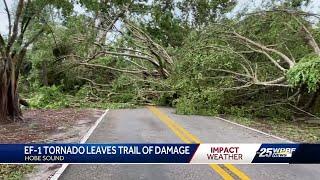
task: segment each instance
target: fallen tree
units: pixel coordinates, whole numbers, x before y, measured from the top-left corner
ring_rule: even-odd
[[[295,38],[296,43],[307,47],[302,57],[301,54],[293,55],[292,52],[294,49],[290,50],[287,46],[289,40],[284,38],[277,44],[265,44],[260,37],[249,32],[246,36],[238,32],[235,27],[223,25],[224,32],[219,33],[223,38],[226,45],[211,46],[212,48],[227,51],[241,59],[240,67],[235,69],[212,69],[212,70],[231,75],[236,82],[237,86],[224,88],[224,90],[234,90],[247,89],[253,86],[264,86],[269,88],[276,87],[274,88],[282,87],[293,93],[285,99],[293,106],[302,111],[306,110],[314,113],[319,112],[319,107],[314,107],[315,103],[309,103],[319,100],[319,90],[320,74],[315,70],[311,70],[314,66],[319,67],[320,53],[320,49],[316,39],[312,32],[315,32],[310,22],[306,20],[309,14],[305,13],[300,13],[295,11],[279,10],[274,10],[263,14],[257,13],[252,17],[246,17],[251,23],[250,18],[277,18],[280,16],[285,16],[288,22],[280,22],[284,24],[284,30],[293,34],[292,39]],[[269,72],[258,72],[265,71],[264,67],[260,67],[259,64],[265,65],[267,63],[274,66]],[[307,68],[311,71],[304,71],[303,68]],[[247,24],[246,18],[242,21]],[[252,58],[254,56],[257,58]]]
[[[178,109],[181,109],[183,113],[191,113],[210,114],[215,113],[248,114],[263,117],[274,117],[279,116],[286,119],[291,119],[295,116],[313,116],[319,112],[318,97],[320,77],[319,68],[319,31],[318,27],[307,21],[310,14],[284,10],[277,10],[260,13],[255,13],[243,16],[239,19],[225,19],[215,23],[200,32],[195,32],[190,35],[177,58],[181,60],[177,66],[175,82],[180,81],[176,86],[179,98],[176,100]],[[183,73],[187,70],[188,74]]]

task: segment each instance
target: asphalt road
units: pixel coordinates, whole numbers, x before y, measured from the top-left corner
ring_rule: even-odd
[[[90,137],[87,143],[182,143],[190,140],[181,137],[172,124],[176,124],[192,135],[196,141],[206,143],[264,143],[281,142],[281,140],[229,123],[213,117],[176,115],[174,109],[166,108],[142,108],[138,109],[132,109],[110,110],[107,115],[107,118],[101,122]],[[150,179],[154,180],[177,179],[181,179],[185,180],[192,179],[264,179],[268,180],[273,179],[300,179],[307,180],[320,179],[320,165],[216,165],[115,165],[70,165],[59,179],[71,180],[106,179],[119,179],[123,180],[132,179]]]

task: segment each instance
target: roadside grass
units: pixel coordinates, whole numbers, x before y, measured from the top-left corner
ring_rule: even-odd
[[[23,179],[23,175],[32,172],[35,166],[33,165],[15,165],[1,164],[0,167],[0,179],[17,180]]]
[[[260,130],[264,132],[284,138],[295,142],[314,143],[319,143],[320,141],[320,124],[317,124],[307,123],[307,121],[284,121],[274,119],[274,120],[253,119],[241,117],[236,117],[232,116],[227,118],[230,119],[230,120],[246,126]]]

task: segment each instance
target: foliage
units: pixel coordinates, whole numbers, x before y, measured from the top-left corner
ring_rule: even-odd
[[[181,47],[185,37],[187,37],[190,32],[192,28],[197,28],[206,26],[214,22],[221,16],[225,13],[229,11],[234,7],[235,3],[234,1],[226,0],[217,0],[213,1],[209,0],[192,1],[192,0],[179,1],[165,0],[167,1],[159,0],[155,0],[149,9],[150,9],[151,18],[149,21],[140,23],[145,29],[153,38],[158,40],[166,47],[170,46],[175,47]]]
[[[287,72],[288,82],[294,86],[300,87],[302,84],[306,84],[308,88],[309,92],[316,92],[319,87],[320,77],[320,57],[316,55],[310,55],[303,58],[291,69]]]
[[[4,179],[17,180],[22,179],[24,174],[31,173],[34,167],[33,165],[13,165],[3,164],[1,165],[0,166],[0,179]]]
[[[198,92],[193,92],[182,96],[178,99],[176,101],[175,105],[177,109],[177,113],[184,114],[191,114],[212,115],[216,115],[221,112],[223,100],[223,95],[221,91],[215,90],[204,90],[206,91]]]
[[[74,54],[81,55],[88,50],[88,44],[90,41],[91,33],[86,34],[89,35],[81,38],[88,38],[84,44],[77,43],[74,37],[78,36],[82,36],[83,32],[83,25],[87,21],[85,17],[81,16],[78,17],[70,16],[69,15],[68,20],[64,25],[68,28],[62,27],[58,24],[52,23],[51,28],[55,33],[45,35],[36,43],[34,45],[28,54],[28,60],[32,65],[32,70],[29,76],[30,81],[39,83],[40,85],[49,86],[53,85],[57,86],[61,86],[62,89],[68,91],[73,91],[78,90],[81,85],[83,85],[83,81],[76,78],[81,74],[87,72],[81,67],[75,66],[76,60],[69,55]]]
[[[62,91],[62,87],[56,86],[52,86],[48,87],[33,87],[34,91],[29,97],[28,101],[30,104],[31,108],[52,109],[67,108],[69,107],[88,108],[115,109],[116,108],[132,108],[136,107],[136,103],[132,103],[124,101],[119,101],[111,102],[102,97],[98,98],[92,96],[90,88],[86,87],[82,87],[76,94],[72,94],[67,92]],[[28,95],[25,96],[28,97]]]
[[[69,107],[69,103],[70,101],[68,96],[63,93],[59,87],[55,86],[50,86],[52,87],[41,87],[37,88],[37,91],[33,93],[33,94],[29,100],[31,107],[36,108],[53,109],[58,108]]]
[[[202,27],[208,25],[216,20],[217,18],[225,13],[230,11],[235,5],[235,1],[229,0],[214,0],[216,1],[208,0],[200,0],[196,1],[190,0],[187,0],[179,2],[178,1],[177,5],[180,10],[182,15],[182,19],[187,23],[191,20],[187,19],[189,18],[193,19],[191,26],[198,27]]]
[[[99,97],[91,95],[92,91],[92,90],[90,87],[86,86],[84,86],[75,94],[70,98],[70,104],[72,107],[87,108],[93,108],[108,109],[127,108],[132,108],[136,107],[136,104],[127,102],[122,103],[120,102],[111,102],[104,96]]]
[[[234,40],[226,45],[226,41],[221,36],[217,36],[216,33],[221,31],[220,26],[209,26],[204,31],[200,32],[193,31],[184,42],[184,46],[178,51],[177,56],[178,61],[175,68],[175,74],[170,78],[174,79],[172,82],[180,95],[176,101],[176,107],[178,112],[188,114],[192,113],[201,114],[215,114],[220,113],[227,114],[231,114],[242,117],[248,117],[279,118],[290,119],[292,114],[290,107],[283,105],[272,105],[286,100],[286,93],[285,89],[276,87],[263,89],[259,86],[250,85],[246,88],[234,89],[232,88],[241,86],[241,80],[239,83],[240,76],[234,77],[227,73],[218,70],[226,70],[234,72],[246,74],[247,73],[243,66],[252,63],[252,67],[256,66],[256,76],[266,81],[279,75],[278,70],[265,58],[263,54],[255,53],[239,55],[238,51],[246,51],[245,47],[240,46]],[[245,34],[248,30],[250,35],[255,34],[254,39],[259,38],[259,42],[265,41],[268,43],[278,42],[284,45],[285,39],[281,39],[277,36],[272,38],[272,34],[278,35],[283,26],[276,25],[269,31],[265,30],[265,24],[258,24],[254,16],[255,22],[247,24],[236,25],[232,22],[223,22]],[[267,17],[273,19],[273,24],[284,21],[278,16]],[[295,54],[308,52],[300,48]],[[215,89],[212,94],[208,93],[211,89]],[[273,96],[276,100],[272,101],[269,96]],[[299,35],[295,35],[296,39],[300,39]],[[248,28],[254,24],[254,28]],[[242,21],[252,21],[246,19]]]

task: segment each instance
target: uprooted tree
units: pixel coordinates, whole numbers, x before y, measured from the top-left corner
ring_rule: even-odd
[[[319,89],[320,75],[318,70],[320,57],[320,49],[315,37],[318,33],[306,19],[311,16],[313,17],[318,16],[300,11],[292,11],[284,9],[276,9],[271,11],[257,12],[232,25],[222,24],[215,24],[219,27],[213,31],[219,35],[219,40],[201,48],[208,50],[217,51],[234,56],[236,60],[233,65],[228,67],[226,62],[219,68],[214,68],[210,70],[218,72],[218,76],[230,76],[233,80],[232,86],[220,88],[226,91],[235,90],[239,91],[257,89],[273,89],[279,91],[287,92],[287,97],[283,100],[279,100],[274,102],[287,104],[300,111],[309,114],[319,112],[319,108],[315,102],[319,101]],[[260,21],[256,20],[260,17]]]
[[[107,45],[105,42],[101,43],[97,42],[94,43],[96,50],[93,54],[89,54],[86,58],[81,58],[79,64],[84,66],[91,67],[104,68],[112,71],[116,71],[124,73],[135,74],[142,76],[152,76],[156,77],[167,78],[170,73],[166,68],[174,63],[164,48],[157,43],[152,40],[146,33],[128,21],[124,21],[124,25],[128,28],[126,28],[127,32],[121,32],[124,30],[118,31],[122,33],[120,34],[130,33],[130,42],[124,36],[124,41],[122,46]],[[120,69],[97,64],[91,62],[102,57],[111,56],[124,57],[122,60],[126,61],[132,64],[136,68],[132,69]],[[140,64],[136,60],[140,61],[146,61]],[[146,67],[142,64],[149,64],[149,67]]]
[[[74,70],[78,69],[82,72],[77,74],[77,78],[81,80],[88,81],[92,88],[96,90],[108,91],[106,88],[102,89],[99,87],[110,87],[112,81],[120,76],[125,74],[145,82],[147,78],[154,78],[156,81],[166,79],[170,76],[170,72],[173,64],[173,60],[164,47],[160,43],[155,40],[134,20],[135,18],[130,17],[131,13],[139,4],[131,3],[114,4],[108,8],[107,14],[102,7],[106,8],[102,0],[100,7],[94,9],[93,17],[82,17],[82,24],[86,24],[87,32],[74,33],[70,39],[71,46],[76,47],[87,46],[86,51],[81,51],[75,50],[70,53],[58,55],[55,60],[68,65],[59,73],[71,68]],[[108,96],[116,92],[108,92]]]
[[[320,80],[319,65],[319,33],[318,20],[318,15],[310,13],[297,9],[288,8],[281,5],[262,11],[255,11],[233,19],[225,18],[213,23],[199,31],[193,30],[185,40],[182,47],[176,55],[175,67],[171,84],[177,95],[174,103],[180,113],[215,114],[219,113],[234,114],[240,116],[250,115],[262,118],[275,117],[283,119],[294,119],[300,116],[313,116],[319,114],[319,84]]]

